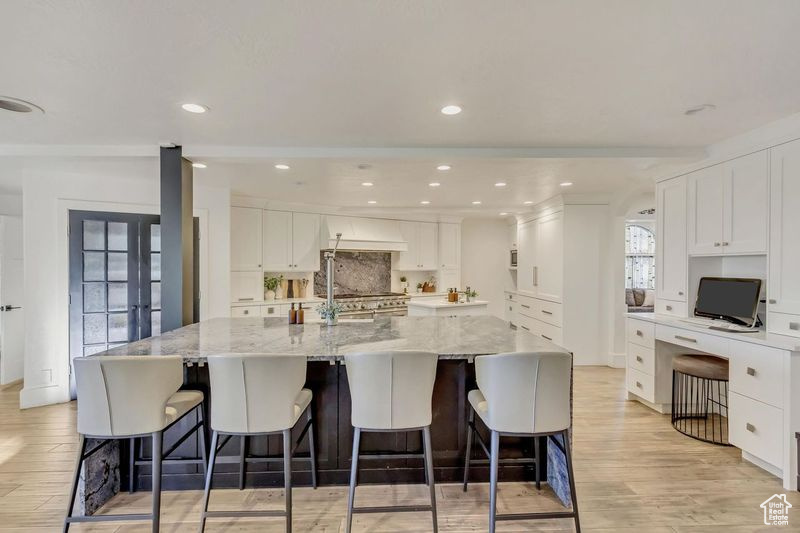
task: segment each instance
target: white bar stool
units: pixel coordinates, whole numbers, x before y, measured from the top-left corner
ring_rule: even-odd
[[[344,356],[351,399],[351,420],[354,427],[354,434],[346,532],[351,533],[353,513],[417,512],[431,511],[434,533],[438,530],[430,430],[432,418],[432,397],[438,359],[437,354],[411,351],[395,351],[352,354]],[[355,491],[357,483],[359,459],[382,458],[424,458],[426,478],[430,491],[430,505],[418,506],[354,507]],[[361,432],[403,432],[422,431],[424,453],[420,454],[360,455]]]
[[[470,405],[464,478],[464,488],[466,492],[473,434],[477,438],[490,463],[490,505],[489,532],[494,533],[497,520],[517,520],[574,518],[576,529],[580,533],[580,527],[569,438],[570,406],[571,355],[560,352],[547,352],[529,353],[522,352],[481,356],[474,358],[478,389],[469,392],[468,398]],[[497,514],[497,499],[498,467],[501,462],[499,445],[501,436],[530,437],[549,437],[552,444],[562,449],[554,435],[561,435],[563,439],[563,450],[566,459],[572,505],[572,511],[540,513]],[[491,432],[490,450],[477,431],[474,422],[475,412]],[[539,451],[537,445],[537,485],[539,477]]]
[[[165,455],[162,448],[163,432],[196,408],[203,419],[203,395],[201,391],[178,390],[183,383],[183,370],[182,357],[177,356],[95,356],[74,359],[78,404],[77,428],[80,435],[78,456],[63,531],[67,532],[71,523],[128,520],[152,520],[152,532],[158,532],[160,524],[161,480],[161,462]],[[150,514],[131,514],[80,516],[72,515],[82,463],[111,440],[136,438],[152,435],[152,510]],[[181,437],[180,443],[193,432],[199,431],[201,453],[205,458],[205,444],[202,420]],[[106,441],[87,452],[87,439],[98,439]]]
[[[306,380],[306,357],[295,355],[248,354],[221,354],[208,357],[211,398],[211,425],[212,431],[211,454],[206,477],[200,532],[204,531],[207,518],[224,517],[285,517],[287,533],[292,532],[292,498],[291,463],[295,449],[308,433],[310,453],[309,457],[295,457],[311,461],[312,483],[316,489],[316,462],[311,404],[312,392],[308,389],[303,388]],[[232,436],[244,437],[283,433],[283,454],[279,457],[256,457],[244,456],[244,462],[283,462],[285,483],[285,511],[209,511],[208,506],[214,468],[218,452]],[[303,412],[307,412],[307,421],[297,440],[293,443],[291,432]],[[219,445],[220,435],[227,436]],[[232,458],[239,463],[240,457]]]

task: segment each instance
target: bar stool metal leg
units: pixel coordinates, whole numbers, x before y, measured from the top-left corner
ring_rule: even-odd
[[[433,525],[433,532],[438,533],[438,523],[436,502],[433,464],[431,439],[430,430],[430,426],[423,427],[423,434],[425,461],[425,465],[430,493],[431,506]]]
[[[248,438],[245,434],[240,437],[240,453],[239,476],[239,490],[243,490],[245,487],[246,465],[247,450]]]
[[[475,412],[470,405],[469,410],[469,415],[467,427],[467,435],[466,452],[464,472],[463,483],[463,491],[467,492],[468,479],[471,455],[473,436],[473,428],[475,417]]]
[[[136,473],[135,469],[136,451],[136,438],[129,438],[129,481],[128,492],[131,493],[135,492],[135,481]]]
[[[152,506],[152,529],[153,533],[158,533],[160,529],[161,486],[161,467],[163,448],[162,443],[163,437],[163,433],[159,431],[152,434],[152,495],[153,499]]]
[[[316,453],[316,449],[314,431],[314,423],[312,411],[312,405],[309,405],[307,409],[307,413],[309,428],[309,448],[311,467],[312,485],[315,490],[317,487],[317,474]]]
[[[212,483],[214,464],[216,460],[218,441],[219,435],[217,431],[212,432],[211,445],[211,449],[208,467],[206,472],[204,493],[200,527],[199,529],[200,533],[204,532],[208,509],[210,492]]]
[[[76,496],[80,477],[80,473],[84,455],[86,450],[86,438],[81,434],[79,438],[78,452],[68,504],[67,519],[72,517],[73,508]],[[63,526],[63,532],[67,533],[71,523],[66,519]]]
[[[534,451],[535,455],[536,481],[535,481],[537,490],[541,490],[541,476],[542,468],[541,443],[541,437],[534,437]]]
[[[498,477],[499,455],[499,432],[491,431],[490,466],[490,514],[489,533],[495,533],[497,509],[497,491]]]
[[[563,436],[565,456],[566,460],[569,480],[571,501],[573,509],[576,532],[580,533],[580,526],[575,481],[574,471],[572,462],[571,447],[569,439],[569,431],[565,430],[562,434]]]
[[[348,501],[347,518],[346,533],[351,533],[355,494],[355,490],[357,482],[358,466],[361,431],[360,428],[354,428],[354,432],[352,458],[350,482]]]
[[[291,429],[283,430],[284,473],[285,481],[285,495],[286,517],[286,533],[291,533],[292,529],[292,486],[291,471],[292,449],[292,444]]]

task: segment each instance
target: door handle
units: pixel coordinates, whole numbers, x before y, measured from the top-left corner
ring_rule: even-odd
[[[675,335],[674,337],[679,340],[682,340],[687,342],[696,343],[698,342],[697,339],[692,338],[679,335]]]

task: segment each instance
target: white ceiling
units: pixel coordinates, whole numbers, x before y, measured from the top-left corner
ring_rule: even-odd
[[[0,22],[0,94],[30,100],[45,109],[45,114],[18,115],[0,110],[0,153],[14,153],[13,147],[42,144],[41,152],[69,145],[94,145],[96,156],[107,146],[154,146],[166,140],[181,144],[194,156],[235,171],[232,187],[248,194],[296,196],[300,180],[318,196],[344,205],[362,203],[369,195],[355,186],[351,148],[383,148],[383,161],[372,160],[381,202],[412,205],[422,199],[435,157],[415,157],[402,150],[469,150],[517,148],[524,159],[467,157],[460,161],[432,201],[459,204],[477,196],[492,208],[509,207],[526,198],[551,193],[559,180],[573,180],[576,192],[612,191],[642,179],[642,169],[660,164],[653,157],[672,147],[671,155],[697,155],[696,150],[800,110],[800,2],[793,0],[595,0],[487,2],[483,0],[391,1],[251,1],[223,2],[208,0],[3,0]],[[291,177],[273,175],[272,160],[233,157],[243,146],[255,154],[293,154]],[[209,105],[210,113],[195,116],[179,109],[183,101]],[[547,149],[568,151],[562,159],[533,159],[529,156]],[[448,102],[463,105],[464,113],[448,118],[437,111]],[[709,102],[718,109],[693,116],[683,115],[686,109]],[[500,195],[491,185],[499,177],[515,185]],[[303,159],[303,152],[325,147],[324,158]],[[586,147],[616,156],[586,159]]]

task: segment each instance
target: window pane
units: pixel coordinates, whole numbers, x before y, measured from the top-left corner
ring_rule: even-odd
[[[128,253],[108,253],[108,281],[127,281],[128,277]]]
[[[120,222],[108,222],[108,250],[117,250],[124,251],[128,250],[128,224]]]
[[[105,281],[105,252],[84,252],[83,256],[84,266],[83,264],[84,281]]]
[[[126,311],[128,307],[128,287],[127,283],[108,283],[108,311]]]
[[[108,314],[108,338],[109,342],[123,342],[128,340],[128,313],[119,313],[117,314]]]
[[[99,353],[105,351],[107,348],[105,344],[98,344],[100,345],[85,346],[83,350],[84,356],[87,356]]]
[[[83,285],[83,309],[85,313],[100,312],[105,312],[106,308],[105,295],[105,283],[88,283]]]
[[[105,250],[105,221],[99,221],[85,220],[83,223],[83,250]]]
[[[161,308],[161,282],[152,282],[151,285],[151,305],[152,309],[157,310]]]
[[[105,343],[107,339],[106,334],[106,327],[107,323],[105,314],[89,314],[83,316],[84,324],[84,344],[90,344]]]
[[[156,252],[161,252],[161,241],[160,224],[151,224],[151,251]]]
[[[151,280],[156,281],[161,281],[161,257],[160,253],[151,253]]]
[[[151,328],[152,336],[157,336],[161,334],[161,311],[153,311],[151,314]]]

